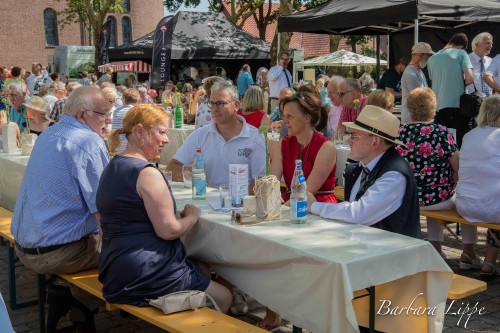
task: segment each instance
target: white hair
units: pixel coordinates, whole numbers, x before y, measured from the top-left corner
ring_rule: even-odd
[[[20,94],[21,96],[28,93],[28,89],[26,84],[24,82],[20,81],[15,81],[11,83],[10,83],[7,88],[10,90],[14,90]]]
[[[235,86],[231,83],[227,81],[219,81],[221,82],[217,82],[212,86],[211,91],[212,95],[213,94],[218,91],[223,90],[227,92],[231,95],[232,101],[238,101],[239,99],[239,95],[237,90]]]
[[[336,75],[335,75],[331,77],[330,80],[329,84],[334,84],[338,87],[342,82],[346,82],[347,85],[346,79],[344,77]]]
[[[478,44],[484,41],[484,39],[490,38],[493,39],[493,37],[490,33],[486,32],[482,32],[475,36],[471,44],[472,50],[475,51],[477,44]]]

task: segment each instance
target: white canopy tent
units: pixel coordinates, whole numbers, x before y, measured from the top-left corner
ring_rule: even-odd
[[[339,50],[332,53],[325,55],[309,59],[295,64],[301,66],[305,67],[309,66],[323,66],[344,67],[366,65],[377,65],[377,59],[362,55],[357,54],[346,50]],[[387,61],[383,60],[379,60],[381,65],[387,65]]]

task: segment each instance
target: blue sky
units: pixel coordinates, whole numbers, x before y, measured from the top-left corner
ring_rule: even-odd
[[[209,8],[208,0],[201,0],[199,5],[196,7],[190,7],[188,8],[184,6],[181,6],[180,9],[181,10],[195,11],[202,12],[207,12]],[[170,14],[164,8],[165,14],[166,15]]]

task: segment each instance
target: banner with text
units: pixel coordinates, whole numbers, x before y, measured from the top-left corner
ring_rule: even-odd
[[[155,31],[153,46],[152,66],[151,75],[151,81],[152,87],[156,89],[157,87],[162,86],[170,79],[171,52],[173,33],[177,20],[177,16],[166,16],[158,24]]]

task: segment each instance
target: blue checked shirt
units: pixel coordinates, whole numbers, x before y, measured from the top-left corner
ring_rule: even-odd
[[[89,234],[99,232],[95,215],[97,211],[96,204],[96,194],[101,173],[108,163],[109,159],[104,140],[90,128],[73,117],[66,115],[62,115],[59,122],[45,130],[37,139],[25,171],[17,199],[12,221],[11,231],[17,243],[26,248],[44,247],[76,241]]]

